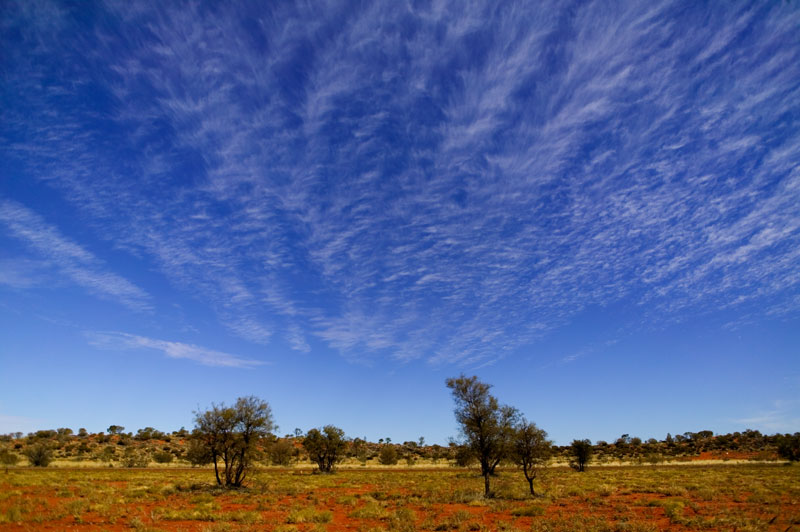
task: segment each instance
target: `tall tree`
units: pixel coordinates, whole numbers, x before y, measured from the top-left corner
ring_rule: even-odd
[[[446,384],[451,390],[455,403],[454,413],[466,448],[473,454],[480,464],[484,479],[485,497],[491,497],[490,478],[499,463],[511,454],[514,431],[514,426],[519,416],[518,411],[512,407],[499,404],[496,398],[489,393],[490,385],[480,382],[476,376],[467,377],[462,374],[460,377],[447,379]]]
[[[533,483],[538,473],[549,461],[552,451],[552,442],[547,439],[547,434],[544,430],[537,427],[535,423],[529,422],[523,417],[516,428],[513,446],[513,456],[517,465],[521,468],[529,485],[530,495],[535,495]]]
[[[269,404],[253,396],[238,398],[234,407],[227,407],[223,404],[214,406],[206,412],[195,412],[196,438],[209,450],[213,462],[217,483],[229,487],[237,487],[242,485],[251,467],[258,442],[276,429]],[[220,463],[223,467],[220,475]]]

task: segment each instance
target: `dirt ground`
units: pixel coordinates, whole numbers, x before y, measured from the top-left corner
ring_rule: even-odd
[[[195,469],[13,469],[0,475],[0,530],[108,530],[229,531],[239,530],[304,531],[558,531],[651,531],[662,530],[777,531],[800,530],[800,466],[732,464],[716,465],[602,467],[579,473],[563,468],[545,469],[535,483],[537,494],[531,498],[521,472],[505,470],[492,480],[493,498],[482,497],[483,480],[472,470],[342,470],[330,475],[315,474],[308,470],[262,470],[254,473],[244,489],[226,490],[214,486],[212,471]]]

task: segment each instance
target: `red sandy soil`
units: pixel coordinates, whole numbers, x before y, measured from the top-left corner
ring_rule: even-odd
[[[488,507],[459,504],[445,504],[424,508],[410,506],[417,516],[417,527],[430,514],[435,515],[437,523],[459,512],[470,513],[469,523],[479,522],[489,530],[495,530],[498,522],[504,521],[521,530],[529,529],[533,520],[567,518],[579,515],[601,518],[610,524],[620,519],[620,507],[624,508],[625,517],[655,526],[658,530],[675,531],[685,531],[686,527],[672,523],[660,506],[647,506],[648,501],[664,497],[651,494],[624,494],[604,497],[608,504],[600,506],[594,505],[582,498],[550,505],[542,516],[530,517],[515,517],[508,511],[496,513]],[[56,520],[37,523],[0,525],[0,530],[17,531],[44,530],[63,531],[74,530],[87,531],[120,531],[131,530],[135,518],[146,526],[167,531],[201,531],[210,523],[198,521],[154,521],[151,517],[158,508],[180,509],[190,506],[188,502],[173,495],[157,503],[134,502],[127,504],[124,514],[116,523],[109,523],[101,516],[88,511],[82,514],[80,523],[76,523],[72,515]],[[352,531],[372,527],[383,528],[386,524],[378,519],[354,519],[347,516],[356,508],[336,504],[334,497],[330,497],[318,507],[333,511],[333,520],[325,525],[326,530],[333,532]],[[259,512],[263,521],[251,528],[269,530],[281,523],[285,523],[288,509],[301,501],[291,497],[284,497],[271,509]],[[255,511],[255,505],[236,504],[225,500],[226,496],[219,496],[214,500],[221,505],[220,513],[244,510]],[[39,499],[45,498],[49,506],[59,501],[58,497],[40,492],[36,494]],[[315,525],[303,523],[296,525],[300,531],[311,530]],[[340,491],[337,496],[356,494],[361,490]],[[694,513],[688,506],[684,510],[685,517],[692,517]],[[777,524],[772,530],[785,530],[786,524]],[[727,507],[733,507],[737,503],[729,502]],[[237,528],[237,524],[232,522],[233,528]]]
[[[499,522],[511,523],[518,530],[528,530],[535,520],[556,521],[584,516],[614,523],[622,520],[645,523],[659,530],[684,531],[689,529],[670,520],[663,507],[649,503],[669,498],[656,493],[631,493],[620,491],[609,494],[592,494],[560,498],[553,502],[543,500],[509,501],[499,512],[489,506],[448,503],[434,503],[424,506],[413,504],[405,506],[416,514],[417,530],[431,516],[437,524],[458,513],[469,514],[469,523],[482,524],[486,530],[496,530]],[[317,502],[309,503],[309,493],[281,497],[266,509],[257,509],[257,496],[248,504],[239,503],[237,494],[214,496],[220,514],[238,511],[257,512],[262,520],[252,526],[230,521],[231,529],[271,530],[280,524],[285,524],[290,508],[309,506],[331,511],[334,518],[323,526],[330,532],[339,532],[388,528],[387,520],[352,518],[350,514],[367,503],[360,499],[356,506],[336,503],[343,497],[374,493],[380,487],[367,483],[354,487],[319,488],[313,495]],[[166,496],[157,501],[122,501],[125,482],[103,482],[103,486],[119,488],[121,505],[114,509],[120,516],[115,523],[108,522],[108,517],[90,511],[82,512],[79,524],[72,515],[38,523],[0,524],[0,530],[7,531],[49,530],[54,531],[125,531],[133,529],[136,521],[151,529],[170,531],[198,532],[208,527],[210,523],[201,521],[170,521],[157,519],[158,510],[176,510],[193,508],[190,498],[196,494],[183,492]],[[744,514],[769,520],[759,505],[746,502],[748,494],[739,492],[735,497],[708,501],[685,499],[697,507],[695,512],[687,503],[682,511],[684,517],[712,517],[732,508]],[[46,487],[5,487],[0,477],[0,491],[7,489],[22,492],[21,498],[38,501],[37,511],[43,511],[80,498],[64,496],[64,488]],[[782,505],[784,515],[765,526],[767,530],[800,530],[800,526],[787,521],[791,515],[800,515],[800,501],[786,499]],[[514,516],[511,512],[517,508],[525,508],[534,504],[545,508],[541,516]],[[316,525],[309,522],[295,525],[299,531],[311,531]],[[0,502],[0,512],[7,512],[10,499]],[[401,487],[390,492],[392,496],[406,495]],[[388,510],[393,511],[399,508],[389,503]],[[705,528],[710,531],[723,529]]]

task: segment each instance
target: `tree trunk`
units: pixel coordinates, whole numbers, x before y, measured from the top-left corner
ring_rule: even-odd
[[[485,488],[485,492],[484,494],[487,499],[491,496],[490,491],[490,480],[489,478],[490,474],[488,471],[484,474]]]
[[[529,484],[530,494],[533,496],[535,496],[534,488],[533,483],[533,478],[526,478]]]
[[[214,465],[215,474],[218,485],[222,484],[219,474],[218,467],[217,458],[216,455],[213,459]]]

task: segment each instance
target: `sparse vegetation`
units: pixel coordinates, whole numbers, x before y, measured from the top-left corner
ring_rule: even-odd
[[[520,482],[517,470],[498,470],[494,479],[495,499],[482,498],[482,477],[459,470],[383,470],[343,469],[335,475],[288,474],[280,469],[254,472],[245,490],[226,490],[216,487],[205,470],[133,469],[100,468],[81,471],[51,468],[35,471],[15,468],[0,476],[0,528],[65,530],[91,523],[90,528],[156,530],[291,530],[314,531],[336,523],[336,529],[410,531],[414,530],[471,531],[508,530],[589,531],[593,530],[654,531],[669,526],[684,530],[785,530],[797,527],[798,516],[795,501],[800,500],[800,468],[742,464],[738,465],[594,468],[582,475],[571,474],[565,467],[552,469],[539,484],[537,500],[530,500],[527,484]]]
[[[461,448],[474,461],[475,455],[469,446],[426,446],[415,441],[379,444],[360,439],[349,442],[337,427],[311,430],[307,436],[259,437],[253,447],[250,465],[273,463],[276,456],[297,455],[296,472],[250,469],[246,490],[228,491],[211,484],[208,470],[174,469],[174,464],[203,463],[202,433],[191,436],[184,429],[168,434],[150,428],[133,434],[117,431],[113,434],[75,434],[63,429],[0,436],[0,457],[35,456],[44,451],[59,465],[84,463],[104,466],[75,471],[71,469],[14,467],[0,477],[0,525],[11,524],[22,529],[64,529],[90,522],[100,528],[124,527],[139,530],[156,530],[167,527],[190,531],[257,529],[315,531],[344,524],[355,530],[413,531],[418,530],[520,530],[543,531],[601,530],[656,531],[665,523],[680,529],[739,530],[785,530],[800,524],[794,501],[800,498],[800,468],[759,464],[671,466],[658,465],[665,456],[682,460],[737,456],[776,460],[779,448],[789,461],[793,435],[764,436],[755,431],[717,436],[704,431],[659,440],[642,440],[626,435],[611,443],[576,440],[597,457],[598,466],[581,475],[570,475],[563,466],[569,458],[577,465],[573,446],[552,447],[552,461],[561,466],[541,468],[546,453],[532,454],[525,486],[511,466],[523,468],[524,432],[533,448],[548,447],[545,432],[522,418],[514,427],[512,453],[499,462],[492,477],[492,498],[485,498],[485,477],[472,471],[444,467],[455,462]],[[446,461],[439,470],[426,468],[361,471],[363,462],[381,463],[382,449],[394,449],[397,459],[425,461],[430,467],[437,459]],[[330,440],[336,455],[322,462],[340,465],[345,456],[351,461],[335,476],[306,474],[307,456],[320,466],[315,444]],[[626,467],[599,467],[619,457],[630,458]],[[530,499],[533,478],[536,482],[536,501]]]
[[[160,529],[159,521],[170,522],[185,530],[241,530],[266,526],[273,530],[322,531],[331,523],[349,522],[353,529],[398,531],[435,530],[529,530],[533,531],[600,530],[652,531],[665,523],[686,529],[786,530],[800,523],[791,501],[800,497],[800,469],[760,465],[665,467],[657,465],[665,461],[748,456],[760,460],[797,460],[800,434],[767,436],[754,431],[715,436],[710,430],[671,436],[661,441],[624,434],[612,443],[576,440],[569,446],[553,447],[545,431],[520,416],[514,407],[500,405],[476,376],[447,380],[454,396],[462,440],[447,447],[425,444],[423,439],[392,444],[389,438],[375,443],[360,438],[350,441],[335,425],[276,438],[269,405],[253,397],[239,399],[233,407],[221,405],[196,415],[197,427],[191,435],[184,429],[168,434],[147,426],[133,434],[113,424],[106,435],[62,428],[31,433],[0,435],[0,462],[8,468],[0,483],[0,524],[13,523],[24,527],[59,529],[86,522],[144,530]],[[481,475],[461,469],[371,471],[368,476],[346,469],[335,477],[263,470],[257,473],[255,463],[305,468],[310,458],[322,472],[330,472],[347,457],[351,467],[371,463],[394,465],[402,458],[409,467],[418,462],[469,467],[478,462]],[[22,454],[32,466],[44,467],[53,462],[106,464],[104,469],[87,469],[78,476],[69,470],[13,468]],[[567,475],[564,462],[583,472],[593,453],[600,464],[626,459],[633,466],[609,468],[597,467],[582,475]],[[170,469],[175,463],[197,465],[214,464],[216,487],[206,482],[208,472]],[[525,488],[510,471],[515,464],[528,480]],[[248,490],[232,492],[218,488],[239,486],[249,477]],[[562,465],[542,474],[550,460]],[[154,461],[160,469],[148,470]],[[495,489],[489,492],[490,475]]]
[[[0,435],[0,447],[21,458],[26,457],[26,448],[42,443],[52,451],[50,466],[87,465],[93,464],[114,467],[122,467],[125,449],[134,449],[145,454],[160,466],[204,466],[212,463],[210,452],[200,439],[183,429],[168,433],[154,431],[152,439],[138,439],[125,433],[110,435],[105,432],[68,434],[62,428],[62,435],[56,430],[42,430],[25,435],[21,433]],[[652,438],[643,441],[638,447],[627,443],[597,441],[591,448],[593,462],[599,465],[620,464],[656,464],[709,460],[738,462],[745,461],[768,461],[789,460],[791,455],[786,453],[791,447],[784,443],[784,455],[778,453],[780,442],[790,442],[794,436],[790,434],[765,435],[753,430],[708,436],[709,431],[672,436],[659,440]],[[405,442],[401,444],[382,444],[356,438],[345,442],[344,463],[367,466],[380,464],[380,451],[386,445],[392,445],[398,453],[398,461],[413,459],[415,464],[442,467],[472,467],[477,463],[471,450],[454,442],[448,446],[433,444],[422,446],[415,442]],[[278,438],[270,437],[260,439],[253,454],[253,465],[282,465],[273,461],[272,445],[276,443],[292,448],[291,467],[305,467],[310,458],[302,444],[303,437]],[[572,458],[572,447],[568,446],[552,446],[551,463],[566,465]],[[155,454],[160,452],[170,452],[174,457],[173,462],[158,464]],[[515,462],[509,457],[497,467],[511,467]],[[30,465],[29,460],[22,460],[18,465]]]

